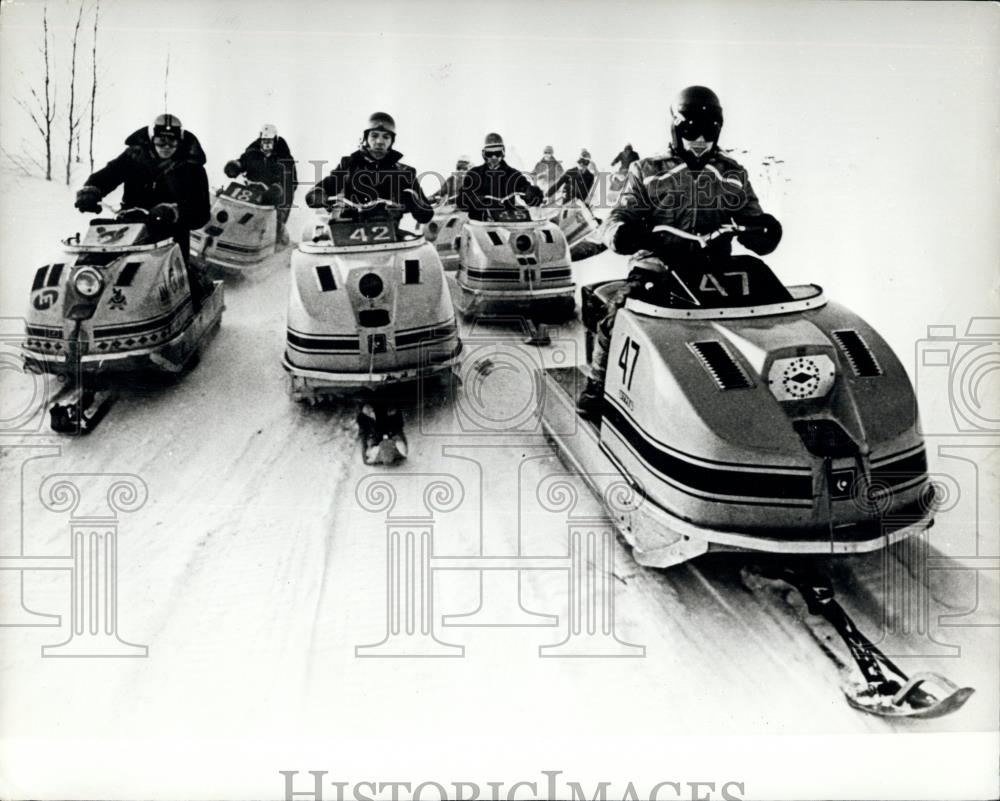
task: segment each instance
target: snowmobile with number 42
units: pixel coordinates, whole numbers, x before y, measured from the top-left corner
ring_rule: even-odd
[[[91,219],[85,232],[63,241],[64,249],[36,270],[31,289],[23,349],[25,370],[56,375],[64,383],[50,410],[52,429],[60,433],[79,434],[92,431],[107,411],[123,378],[131,384],[149,378],[180,375],[196,361],[199,351],[219,326],[224,308],[222,282],[214,282],[196,311],[179,245],[168,235],[161,235],[144,209],[127,209],[112,217]]]
[[[307,225],[291,261],[291,285],[288,305],[286,346],[282,363],[289,376],[291,398],[314,403],[324,398],[362,392],[367,400],[359,419],[364,457],[368,463],[394,463],[408,455],[401,415],[393,407],[391,397],[395,387],[450,371],[459,358],[461,343],[440,259],[434,247],[420,234],[399,227],[403,207],[382,199],[362,205],[337,197],[330,211],[318,211],[314,221]]]
[[[925,447],[918,428],[915,394],[903,366],[878,332],[850,310],[827,299],[818,285],[784,286],[760,259],[739,255],[721,263],[668,268],[658,302],[631,296],[614,317],[600,423],[580,418],[574,402],[586,376],[578,366],[544,369],[543,425],[564,459],[605,502],[609,515],[640,564],[665,569],[712,551],[739,551],[794,562],[807,555],[853,554],[876,551],[932,526],[936,495],[928,477]],[[906,676],[857,631],[824,582],[806,574],[783,575],[845,639],[867,683],[844,691],[853,706],[882,715],[936,716],[961,706],[972,692],[936,675]],[[607,317],[608,304],[623,282],[613,281],[584,287],[582,304],[589,356],[598,324]]]

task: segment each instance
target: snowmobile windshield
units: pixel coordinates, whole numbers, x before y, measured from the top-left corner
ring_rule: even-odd
[[[488,221],[501,223],[522,222],[531,222],[532,218],[529,209],[522,207],[505,207],[501,208],[496,208],[486,209],[484,213],[484,219]]]

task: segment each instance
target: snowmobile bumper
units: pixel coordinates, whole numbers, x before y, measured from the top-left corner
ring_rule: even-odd
[[[575,309],[575,293],[576,289],[575,285],[526,289],[483,289],[470,287],[456,279],[453,275],[449,275],[448,280],[453,289],[454,304],[460,313],[468,314],[496,307],[511,308],[525,308],[557,304],[565,305],[568,315]]]
[[[453,369],[458,362],[463,347],[460,340],[453,352],[444,359],[430,364],[422,364],[394,370],[365,372],[335,372],[303,368],[292,363],[289,358],[287,352],[282,356],[282,367],[288,372],[290,381],[289,393],[293,400],[306,400],[329,395],[346,394],[352,390],[375,387],[421,380]]]
[[[584,479],[594,493],[603,500],[609,517],[632,547],[635,560],[642,565],[663,568],[682,563],[710,551],[748,551],[772,553],[830,555],[863,553],[879,550],[929,528],[933,523],[933,504],[924,503],[895,528],[884,520],[835,529],[833,538],[806,531],[778,532],[772,537],[700,526],[696,522],[679,517],[651,500],[600,443],[598,427],[580,418],[576,409],[576,394],[584,385],[584,375],[578,368],[551,368],[544,370],[542,424],[546,435],[554,442],[563,461]]]

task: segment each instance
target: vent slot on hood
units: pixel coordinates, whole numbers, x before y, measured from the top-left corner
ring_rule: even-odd
[[[490,239],[494,246],[502,246],[503,242],[502,238],[495,231],[491,230],[487,232]]]
[[[856,330],[841,330],[832,332],[832,336],[849,362],[854,373],[859,377],[876,377],[884,374],[869,347]]]
[[[743,389],[751,388],[754,384],[721,342],[714,340],[690,343],[690,347],[698,357],[701,363],[720,389],[724,390]]]

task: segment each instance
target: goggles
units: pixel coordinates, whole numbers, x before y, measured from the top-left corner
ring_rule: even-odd
[[[172,146],[177,146],[179,142],[178,137],[173,134],[167,133],[163,133],[161,134],[155,134],[152,140],[154,145],[159,147]]]
[[[682,119],[676,123],[676,129],[682,139],[694,140],[701,136],[710,141],[717,141],[722,125],[722,119],[708,117],[700,117],[689,119]]]
[[[494,159],[492,158],[502,159],[504,155],[504,150],[484,150],[482,154],[485,160]]]

